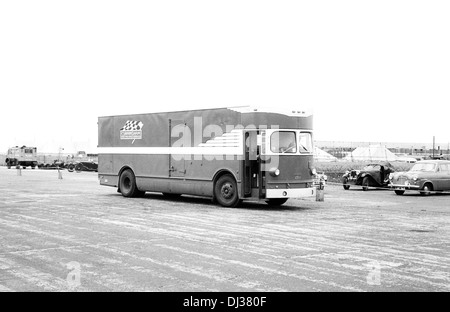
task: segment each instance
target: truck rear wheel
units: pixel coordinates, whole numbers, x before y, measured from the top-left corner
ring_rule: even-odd
[[[131,170],[127,169],[127,170],[123,171],[119,179],[119,185],[121,194],[125,197],[136,197],[141,196],[145,194],[145,192],[139,191],[136,184],[136,179],[134,174]]]
[[[219,178],[215,184],[214,189],[214,194],[215,198],[219,204],[225,207],[236,207],[240,202],[238,194],[237,184],[233,176],[229,174],[225,174]]]

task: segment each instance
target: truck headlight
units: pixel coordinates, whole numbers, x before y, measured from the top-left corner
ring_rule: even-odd
[[[273,169],[269,169],[271,170],[269,171],[271,175],[275,177],[278,176],[279,176],[280,172],[281,171],[277,168],[271,168]]]
[[[314,167],[312,170],[311,168],[311,174],[313,175],[317,175],[317,171]]]

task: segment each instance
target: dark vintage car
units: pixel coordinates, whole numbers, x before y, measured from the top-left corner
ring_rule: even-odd
[[[439,192],[450,191],[450,161],[444,160],[425,160],[415,163],[414,165],[408,172],[397,172],[390,175],[390,187],[393,188],[397,195],[403,195],[406,190],[412,190],[419,191],[421,195],[428,195],[434,191]]]
[[[65,163],[61,161],[56,160],[55,159],[53,163],[39,163],[38,166],[39,169],[64,169],[65,167]]]
[[[70,172],[77,171],[75,172],[89,171],[98,172],[98,163],[91,161],[77,161],[77,162],[67,165],[67,170]]]
[[[389,162],[379,162],[377,163],[372,163],[367,165],[361,170],[349,170],[344,174],[342,178],[343,188],[348,191],[351,185],[361,185],[363,190],[367,191],[369,187],[389,187],[389,175],[395,171],[392,166]]]

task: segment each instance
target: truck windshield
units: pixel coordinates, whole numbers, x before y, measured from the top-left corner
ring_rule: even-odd
[[[271,135],[270,146],[272,152],[275,153],[296,153],[297,151],[297,147],[296,134],[295,132],[287,131],[276,131]]]
[[[311,153],[313,149],[312,144],[312,140],[311,133],[307,132],[301,132],[299,136],[299,141],[300,153]]]

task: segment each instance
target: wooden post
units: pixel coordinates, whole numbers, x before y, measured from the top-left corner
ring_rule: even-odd
[[[316,201],[324,201],[324,184],[322,179],[321,179],[318,186],[317,185],[316,194]]]

